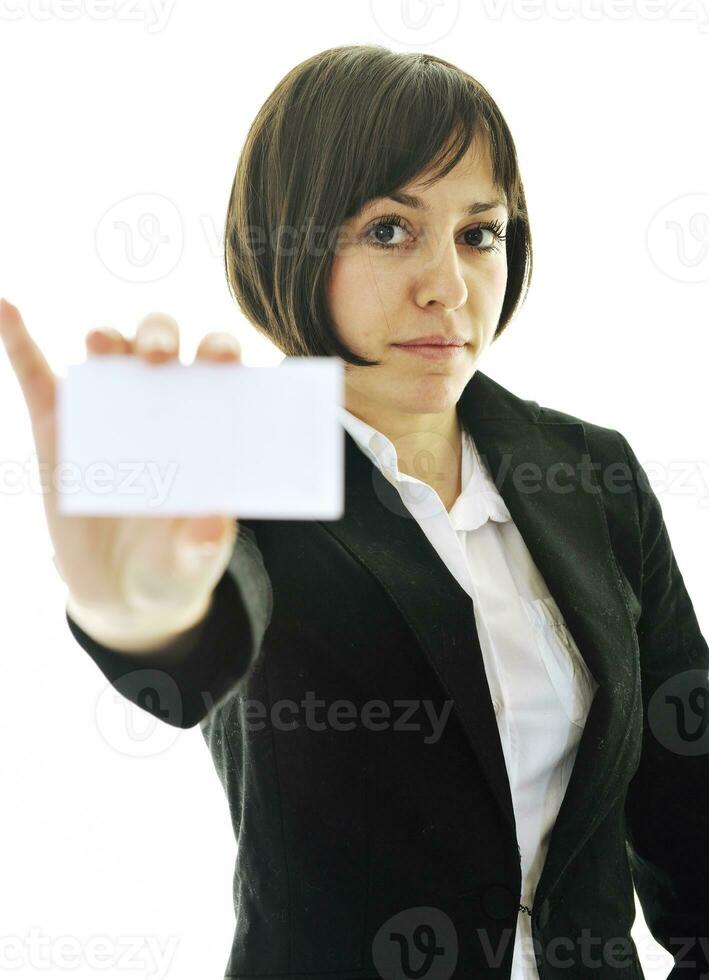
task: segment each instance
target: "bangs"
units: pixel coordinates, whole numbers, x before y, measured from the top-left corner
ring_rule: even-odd
[[[422,173],[432,172],[421,183],[427,187],[445,176],[458,164],[479,137],[487,147],[491,163],[493,184],[507,204],[509,218],[514,219],[519,215],[521,186],[514,151],[510,152],[511,137],[500,115],[490,110],[489,99],[481,98],[480,85],[457,70],[452,72],[439,60],[421,60],[421,55],[409,55],[410,62],[402,66],[400,75],[391,79],[388,86],[373,88],[368,106],[370,124],[355,130],[360,137],[358,146],[353,146],[350,132],[349,160],[360,165],[353,165],[344,218],[352,217],[369,199],[389,196],[390,192],[419,180]]]

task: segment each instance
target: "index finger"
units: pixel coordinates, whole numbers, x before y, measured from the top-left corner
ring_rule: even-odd
[[[34,426],[41,422],[47,415],[53,412],[55,404],[56,378],[42,352],[29,333],[17,307],[0,298],[0,334],[11,364],[20,384]]]

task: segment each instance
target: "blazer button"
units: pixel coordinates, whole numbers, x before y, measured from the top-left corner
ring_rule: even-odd
[[[542,929],[546,928],[549,920],[550,912],[550,903],[548,899],[545,899],[539,910],[538,919],[539,924]]]
[[[487,887],[482,896],[482,907],[484,912],[488,917],[499,920],[513,916],[518,911],[518,904],[513,893],[505,884],[496,883]]]

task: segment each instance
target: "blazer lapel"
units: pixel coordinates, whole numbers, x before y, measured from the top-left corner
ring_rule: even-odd
[[[627,737],[632,725],[638,726],[637,636],[613,553],[595,471],[582,463],[590,458],[583,422],[544,421],[538,404],[515,396],[477,370],[457,404],[461,422],[468,430],[599,687],[591,705],[572,775],[551,836],[548,854],[536,892],[535,904],[551,891],[569,863],[612,806],[638,741]],[[515,820],[505,762],[481,652],[472,603],[403,504],[398,493],[346,433],[346,509],[341,521],[320,522],[378,579],[410,627],[449,697],[516,845]]]

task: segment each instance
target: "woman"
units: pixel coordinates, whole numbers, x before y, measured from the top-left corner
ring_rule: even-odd
[[[658,502],[632,449],[620,433],[516,396],[478,370],[484,352],[503,332],[529,284],[532,262],[530,229],[513,140],[498,108],[483,86],[455,66],[430,55],[393,53],[379,46],[348,46],[325,51],[297,66],[275,87],[251,127],[236,171],[225,227],[226,279],[243,313],[288,356],[337,356],[345,363],[346,507],[341,521],[65,518],[45,497],[57,568],[70,589],[66,618],[73,635],[119,692],[168,724],[186,728],[199,723],[227,795],[239,849],[234,877],[235,935],[225,977],[280,978],[619,977],[643,977],[632,938],[635,883],[652,934],[678,959],[674,977],[709,968],[706,825],[709,779],[706,755],[684,751],[666,737],[675,709],[652,695],[687,678],[708,695],[709,653],[672,551]],[[2,310],[2,336],[27,399],[40,459],[53,464],[55,379],[13,306]],[[178,328],[173,318],[153,313],[131,339],[103,330],[87,338],[90,354],[133,352],[157,364],[178,356]],[[238,345],[221,354],[208,334],[197,357],[238,359]]]

